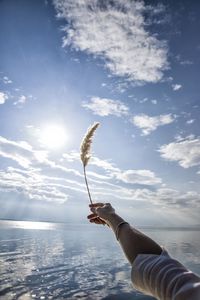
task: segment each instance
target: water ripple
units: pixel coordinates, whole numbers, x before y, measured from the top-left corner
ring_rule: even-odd
[[[9,230],[5,228],[0,229],[0,297],[5,300],[48,299],[63,299],[110,300],[115,299],[119,300],[138,299],[142,300],[153,299],[134,291],[131,284],[130,275],[131,270],[111,232],[100,229],[95,227],[92,231],[89,227],[80,226],[74,229],[68,226],[62,230],[60,227],[55,230],[26,230],[14,227]],[[197,244],[192,245],[190,238],[185,236],[185,240],[179,240],[171,234],[171,238],[165,235],[168,239],[166,245],[174,254],[184,258],[185,253],[188,260],[185,262],[194,268],[200,268],[199,261],[200,254],[197,250]],[[192,236],[198,240],[197,236]]]

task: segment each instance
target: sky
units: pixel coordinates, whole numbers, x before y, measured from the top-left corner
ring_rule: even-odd
[[[200,109],[200,73],[200,2],[196,0],[190,1],[179,0],[175,1],[97,0],[43,0],[33,1],[27,0],[0,0],[0,207],[0,218],[6,218],[59,221],[63,222],[87,222],[88,206],[89,201],[87,196],[79,153],[81,141],[88,127],[95,122],[100,122],[92,146],[92,157],[87,167],[88,179],[93,201],[110,202],[119,214],[134,225],[186,226],[199,224],[200,202],[200,131],[199,127]]]

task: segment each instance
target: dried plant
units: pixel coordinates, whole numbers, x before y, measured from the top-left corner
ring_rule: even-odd
[[[83,164],[84,176],[87,189],[88,194],[90,201],[90,202],[92,205],[92,201],[90,192],[87,179],[86,171],[86,167],[88,163],[90,158],[91,158],[91,153],[90,153],[92,141],[94,134],[96,130],[100,124],[101,123],[94,123],[93,125],[88,128],[87,132],[82,141],[80,149],[80,157]]]

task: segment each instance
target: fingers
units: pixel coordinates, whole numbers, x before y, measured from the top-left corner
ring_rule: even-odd
[[[97,214],[94,213],[87,216],[87,218],[92,222],[98,221],[99,223],[101,220],[102,219],[98,217]]]
[[[87,217],[91,223],[100,224],[104,225],[107,223],[105,221],[100,218],[95,214],[91,214],[87,216]]]
[[[103,224],[99,218],[95,218],[97,219],[92,219],[91,218],[90,223],[100,224]]]
[[[94,213],[89,215],[86,217],[89,219],[97,218],[97,215]]]
[[[90,209],[93,213],[97,213],[97,209],[100,208],[101,208],[106,204],[102,203],[92,203],[94,204],[89,204]]]
[[[92,213],[93,214],[88,215],[88,217],[87,217],[91,223],[106,225],[107,224],[103,219],[98,216],[98,209],[99,209],[105,206],[105,203],[102,203],[101,202],[97,203],[89,204],[90,209]]]
[[[89,204],[90,209],[91,208],[102,207],[106,204],[102,203],[92,203],[94,204]]]
[[[97,217],[98,218],[92,219],[90,221],[91,223],[100,224],[104,225],[106,223],[104,221]]]

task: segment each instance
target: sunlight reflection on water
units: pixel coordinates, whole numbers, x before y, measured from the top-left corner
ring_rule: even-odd
[[[54,230],[58,227],[57,224],[52,223],[48,222],[44,222],[28,221],[18,221],[2,220],[4,221],[0,221],[0,228],[15,229],[23,229],[40,230]]]
[[[45,299],[59,299],[112,300],[147,300],[152,298],[140,294],[133,290],[130,278],[130,273],[131,269],[112,233],[109,229],[96,226],[86,225],[77,225],[37,222],[0,221],[0,298],[6,300]],[[200,255],[200,250],[199,231],[162,231],[158,229],[154,230],[147,230],[147,233],[167,248],[171,254],[179,259],[190,268],[198,273],[200,269],[199,261]]]

